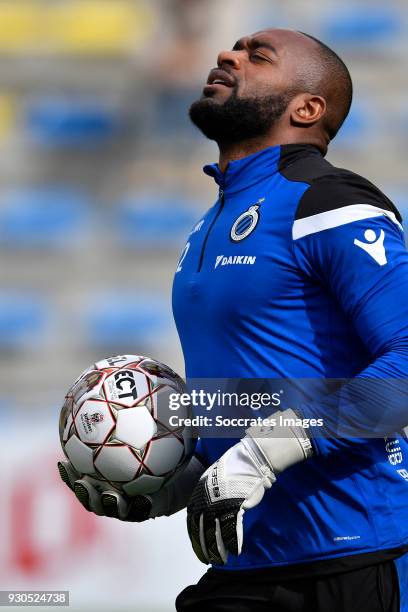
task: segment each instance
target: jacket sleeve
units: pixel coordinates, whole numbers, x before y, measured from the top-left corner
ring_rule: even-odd
[[[323,419],[324,427],[313,431],[313,444],[317,453],[325,455],[334,450],[358,443],[369,437],[382,437],[403,430],[408,423],[408,255],[404,242],[404,235],[399,214],[387,198],[376,195],[367,203],[358,201],[348,193],[346,183],[343,187],[340,202],[338,188],[334,197],[330,183],[324,181],[309,190],[306,201],[300,207],[293,226],[293,246],[296,259],[303,272],[330,292],[354,327],[367,349],[370,364],[353,379],[342,385],[337,392],[319,401],[302,404],[298,409],[305,418]],[[316,197],[322,204],[316,208]]]

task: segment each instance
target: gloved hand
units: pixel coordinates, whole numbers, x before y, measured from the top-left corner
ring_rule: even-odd
[[[205,468],[194,455],[187,465],[179,472],[160,490],[152,494],[130,497],[114,490],[106,483],[99,481],[88,476],[81,477],[75,470],[69,462],[63,461],[58,462],[58,469],[62,480],[74,493],[85,509],[101,516],[113,517],[123,521],[138,522],[164,515],[168,516],[177,512],[186,506],[193,490]]]
[[[217,461],[203,473],[192,495],[187,510],[187,526],[193,548],[198,558],[204,563],[225,564],[229,552],[237,556],[241,553],[243,541],[243,518],[244,512],[258,505],[262,499],[266,490],[270,488],[283,470],[309,457],[312,453],[310,441],[302,427],[282,427],[278,425],[268,427],[253,427],[247,430],[244,438],[232,447]],[[292,410],[285,410],[269,417],[279,422],[279,415],[284,418],[299,419]]]

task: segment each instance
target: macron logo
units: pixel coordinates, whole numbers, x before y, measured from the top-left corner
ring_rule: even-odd
[[[364,234],[364,237],[367,242],[363,242],[357,239],[354,240],[354,244],[366,252],[381,266],[387,265],[387,260],[385,251],[384,242],[385,234],[382,228],[378,237],[373,229],[367,229]]]
[[[251,256],[247,255],[243,256],[230,256],[218,255],[215,262],[214,269],[220,266],[235,265],[254,265],[256,261],[256,256]]]

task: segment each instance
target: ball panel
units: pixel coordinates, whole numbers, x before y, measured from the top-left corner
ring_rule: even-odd
[[[69,434],[70,429],[73,422],[72,414],[70,413],[69,413],[67,418],[64,430],[62,432],[62,437],[61,435],[62,442],[66,442],[68,440]]]
[[[135,479],[136,474],[140,466],[140,463],[127,446],[103,446],[97,455],[94,462],[95,466],[104,477],[111,481],[126,482]]]
[[[190,427],[185,427],[182,432],[182,437],[184,444],[184,450],[186,459],[190,458],[193,454],[195,450],[197,442],[197,438],[193,436],[193,429]]]
[[[72,386],[74,386],[89,372],[96,369],[94,365],[92,365],[87,368],[77,377]]]
[[[179,406],[175,411],[171,396],[174,394],[174,390],[168,387],[164,387],[152,392],[151,398],[153,409],[153,413],[156,419],[161,422],[166,429],[173,431],[180,428],[179,422],[183,419],[191,417],[191,413],[190,406]],[[170,419],[176,415],[177,416],[176,423],[172,424]]]
[[[182,457],[184,448],[183,443],[172,435],[168,435],[170,436],[157,439],[152,441],[149,449],[144,459],[144,464],[152,473],[154,475],[158,476],[163,475],[177,468]]]
[[[114,435],[116,439],[130,445],[139,450],[143,449],[148,442],[157,433],[157,426],[149,411],[146,407],[141,405],[137,407],[119,410],[117,416],[116,427]]]
[[[142,495],[156,492],[160,489],[165,481],[165,478],[152,476],[144,474],[131,482],[127,483],[122,486],[123,490],[130,496]]]
[[[146,376],[142,373],[136,370],[130,369],[121,369],[109,375],[104,382],[104,389],[106,398],[110,401],[129,407],[133,406],[143,397],[148,396],[150,390],[148,386],[148,382]]]
[[[107,368],[121,368],[126,365],[130,363],[136,362],[137,363],[145,358],[142,356],[133,355],[127,354],[129,355],[120,355],[112,357],[107,358],[99,361],[95,364],[95,369],[101,370]]]
[[[101,397],[102,386],[105,375],[103,372],[99,372],[95,370],[91,370],[76,383],[72,386],[68,392],[68,395],[71,396],[75,405],[74,415],[78,408],[86,399]]]
[[[64,447],[66,454],[74,468],[81,474],[90,474],[94,473],[93,457],[93,453],[92,449],[85,445],[76,435],[72,435],[67,442]]]
[[[113,430],[115,424],[112,415],[106,402],[95,400],[88,400],[83,403],[75,416],[75,423],[79,438],[86,443],[99,444],[103,443],[111,430]]]
[[[141,362],[138,367],[147,374],[154,384],[154,386],[161,385],[169,385],[174,390],[182,394],[185,390],[185,386],[183,380],[169,367],[155,360],[148,358],[144,358]]]
[[[70,426],[72,423],[72,417],[73,401],[70,396],[66,396],[64,403],[61,409],[60,417],[59,422],[59,431],[60,439],[61,443],[66,441],[68,438],[68,433]]]

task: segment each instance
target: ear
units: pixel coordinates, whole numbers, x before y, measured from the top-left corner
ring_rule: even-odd
[[[303,125],[306,127],[315,123],[321,119],[325,115],[327,106],[325,99],[320,96],[309,94],[300,94],[293,99],[291,103],[291,122],[296,125]]]

